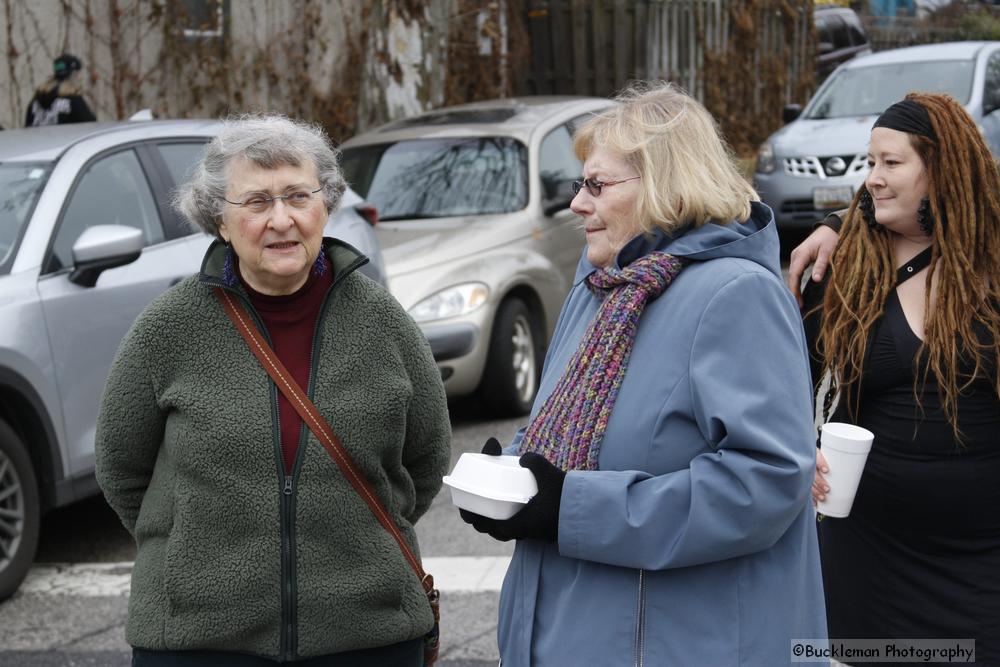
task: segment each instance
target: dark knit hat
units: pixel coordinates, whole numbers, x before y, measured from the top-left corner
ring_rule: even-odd
[[[63,54],[54,60],[53,64],[54,74],[57,80],[63,80],[67,78],[74,72],[82,69],[82,62],[76,57],[69,54]]]

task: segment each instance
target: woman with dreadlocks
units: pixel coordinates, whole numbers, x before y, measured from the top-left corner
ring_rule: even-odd
[[[781,282],[775,218],[737,171],[709,113],[695,100],[668,85],[628,90],[616,106],[579,127],[574,147],[584,164],[571,209],[580,216],[588,244],[552,340],[530,421],[508,447],[535,476],[539,492],[511,519],[496,520],[462,511],[466,522],[499,540],[518,540],[501,594],[497,634],[504,667],[663,665],[761,667],[789,664],[792,638],[825,638],[825,621],[813,511],[808,500],[815,460],[807,353],[797,306]],[[485,453],[501,453],[495,440]]]
[[[823,402],[823,419],[829,418],[834,397],[838,397],[834,420],[855,422],[876,434],[849,518],[822,520],[819,530],[831,638],[975,638],[978,664],[1000,665],[1000,516],[994,511],[1000,504],[1000,375],[997,362],[1000,339],[1000,178],[989,150],[970,115],[949,95],[911,93],[875,120],[867,156],[870,172],[845,217],[827,283],[818,296],[806,289],[807,332],[815,332],[814,381],[826,374],[831,384]],[[829,471],[820,451],[813,490],[813,500],[822,500],[829,488],[822,473]]]

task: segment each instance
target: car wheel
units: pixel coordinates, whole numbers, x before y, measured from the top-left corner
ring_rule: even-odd
[[[481,384],[481,395],[489,410],[499,416],[516,416],[525,414],[530,411],[537,390],[541,364],[540,343],[541,334],[537,319],[525,303],[517,298],[510,298],[502,302],[495,317],[486,366]]]
[[[4,422],[0,420],[0,600],[6,599],[14,593],[26,575],[33,561],[38,541],[40,517],[40,507],[35,475],[25,446],[16,433]]]

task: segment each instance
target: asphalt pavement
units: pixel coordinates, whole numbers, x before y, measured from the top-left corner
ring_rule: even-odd
[[[130,571],[135,551],[130,538],[102,498],[95,498],[55,511],[45,516],[36,564],[18,594],[0,605],[0,667],[125,667],[130,664],[130,650],[124,639]],[[441,667],[497,667],[498,657],[495,636],[499,586],[513,547],[477,533],[460,520],[445,488],[416,527],[426,568],[442,591],[441,624],[442,636]],[[474,401],[451,404],[453,432],[452,465],[463,451],[478,452],[487,438],[493,436],[504,442],[510,439],[523,420],[488,420]]]

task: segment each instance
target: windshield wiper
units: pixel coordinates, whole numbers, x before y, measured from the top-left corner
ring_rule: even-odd
[[[406,214],[387,216],[379,216],[379,222],[406,220],[429,219],[443,217],[448,217],[447,215],[435,214],[411,213],[413,214]]]

